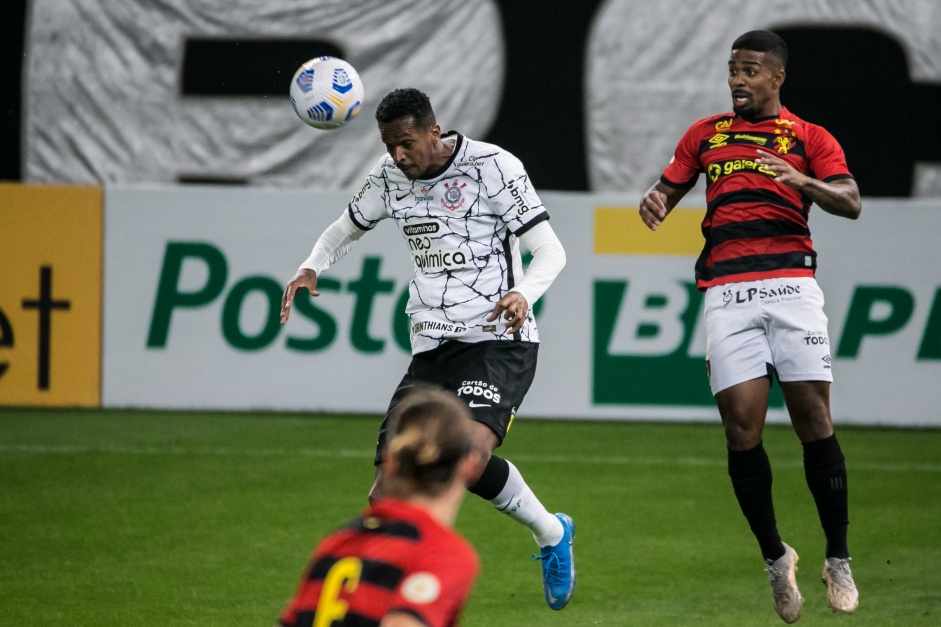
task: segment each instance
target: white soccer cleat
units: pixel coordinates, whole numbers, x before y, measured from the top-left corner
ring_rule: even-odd
[[[795,575],[797,568],[798,555],[791,547],[785,544],[785,555],[774,561],[766,560],[769,580],[773,591],[775,610],[784,622],[790,624],[798,620],[802,614],[803,604],[803,599],[797,587]]]
[[[828,602],[834,612],[852,613],[858,606],[859,596],[849,565],[850,558],[826,558],[821,578],[827,589]]]

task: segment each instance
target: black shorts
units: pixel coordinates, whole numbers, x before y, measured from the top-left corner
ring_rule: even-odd
[[[449,341],[434,349],[414,355],[406,373],[394,393],[379,432],[375,460],[376,465],[381,464],[381,451],[385,443],[388,419],[393,409],[417,382],[435,384],[453,392],[468,405],[473,419],[488,426],[497,435],[499,447],[505,437],[517,410],[533,381],[537,364],[538,343],[494,340],[475,343]]]

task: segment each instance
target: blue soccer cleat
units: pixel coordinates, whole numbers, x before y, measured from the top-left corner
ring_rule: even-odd
[[[533,560],[542,560],[542,575],[546,602],[552,610],[561,610],[568,604],[574,591],[576,583],[576,574],[573,553],[573,543],[575,526],[571,517],[563,513],[557,513],[556,516],[563,526],[563,536],[559,543],[553,546],[542,547],[540,556],[533,556]]]

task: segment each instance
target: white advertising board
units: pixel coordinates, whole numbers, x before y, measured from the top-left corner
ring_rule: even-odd
[[[401,309],[412,267],[404,244],[393,225],[380,225],[320,279],[320,297],[296,306],[287,325],[278,325],[281,291],[322,230],[342,213],[347,194],[220,187],[106,187],[102,400],[106,407],[134,407],[366,412],[382,413],[409,360],[407,329]],[[692,286],[693,251],[679,236],[646,233],[633,209],[640,196],[543,193],[552,224],[566,248],[568,264],[536,309],[542,341],[537,376],[519,415],[564,418],[683,420],[717,420],[705,376],[702,295]],[[941,230],[941,202],[865,200],[862,219],[852,223],[814,210],[810,225],[820,257],[818,279],[826,295],[835,382],[831,396],[835,421],[862,424],[941,425],[941,275],[934,239]],[[693,233],[702,208],[678,209],[669,219]],[[787,420],[779,393],[772,398],[771,421]]]

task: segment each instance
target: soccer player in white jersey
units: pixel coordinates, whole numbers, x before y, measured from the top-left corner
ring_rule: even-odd
[[[286,323],[297,289],[304,288],[317,297],[317,278],[381,221],[390,218],[401,232],[414,266],[407,307],[413,360],[393,396],[379,433],[376,457],[376,480],[369,494],[371,502],[382,494],[381,456],[389,413],[416,383],[433,383],[455,392],[467,404],[474,419],[474,444],[481,459],[468,489],[531,530],[540,550],[545,599],[552,610],[560,610],[570,601],[576,582],[573,552],[574,523],[567,514],[549,514],[512,463],[493,454],[503,440],[534,377],[539,340],[532,307],[565,265],[565,251],[548,222],[549,216],[519,159],[498,146],[468,139],[455,131],[442,134],[427,96],[415,88],[393,90],[380,103],[375,114],[387,153],[379,159],[339,219],[325,230],[286,287],[282,301],[281,324]],[[524,277],[519,243],[533,254]]]

